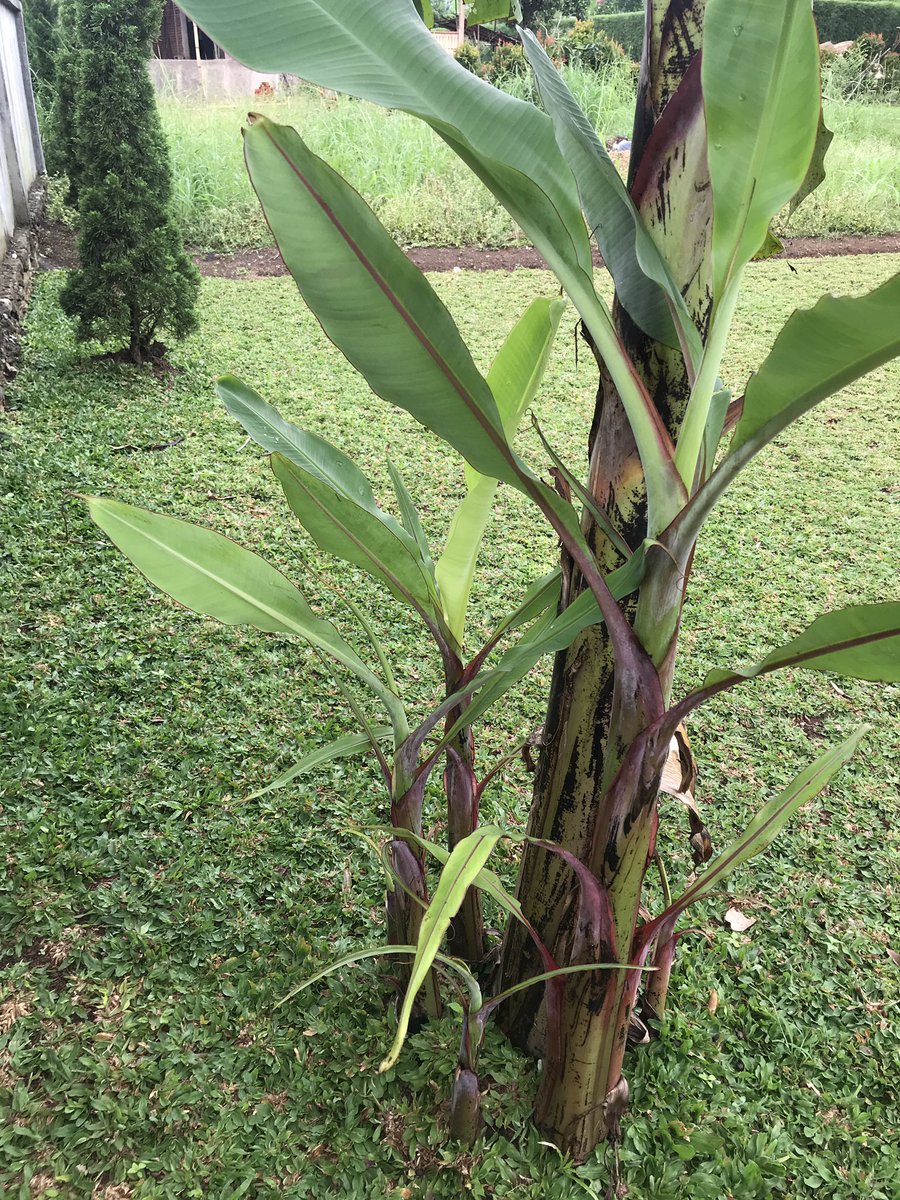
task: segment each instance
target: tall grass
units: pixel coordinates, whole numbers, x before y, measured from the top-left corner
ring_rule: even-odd
[[[835,99],[825,101],[825,118],[835,137],[826,158],[826,180],[800,207],[792,220],[782,226],[790,234],[822,235],[854,233],[873,234],[900,231],[900,105]]]
[[[327,98],[315,89],[304,89],[290,97],[204,104],[172,97],[161,97],[160,108],[172,155],[175,211],[187,242],[210,251],[268,245],[272,242],[245,174],[241,153],[240,129],[248,109],[257,108],[275,120],[294,125],[308,144],[351,182],[367,199],[392,234],[404,245],[504,245],[517,242],[521,233],[475,177],[425,124],[411,117],[342,96]],[[600,72],[566,69],[567,80],[605,137],[629,130],[634,97],[630,71],[618,70]],[[528,80],[510,78],[504,87],[523,97],[529,92]]]
[[[310,146],[324,157],[364,195],[392,234],[404,245],[508,245],[521,241],[521,232],[471,173],[427,126],[414,118],[342,96],[330,98],[309,87],[289,97],[205,104],[167,97],[159,103],[173,157],[175,212],[189,244],[211,251],[270,245],[271,239],[242,165],[240,129],[248,108],[259,108],[276,120],[296,126]],[[836,136],[828,156],[826,181],[789,221],[779,222],[779,231],[795,235],[826,236],[831,234],[894,232],[900,230],[900,106],[841,99],[838,93],[826,103],[826,117]],[[629,131],[634,101],[634,78],[629,64],[599,72],[566,67],[566,79],[603,138]],[[533,99],[528,78],[509,78],[503,87],[522,98]]]

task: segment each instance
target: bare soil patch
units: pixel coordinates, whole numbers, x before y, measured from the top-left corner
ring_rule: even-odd
[[[407,250],[408,257],[425,272],[437,272],[457,270],[476,271],[509,271],[517,269],[545,269],[546,265],[540,254],[531,247],[484,248],[478,247],[418,247]],[[280,276],[288,273],[279,253],[273,246],[226,253],[193,253],[193,259],[203,276],[253,280]],[[873,236],[853,235],[830,238],[783,238],[785,250],[778,257],[792,259],[885,253],[900,253],[900,233]],[[41,242],[40,266],[44,269],[72,268],[77,265],[77,243],[73,231],[60,224],[46,225]],[[595,263],[602,266],[602,259],[595,251]]]

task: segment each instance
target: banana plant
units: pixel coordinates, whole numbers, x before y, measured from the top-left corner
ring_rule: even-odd
[[[455,927],[431,915],[421,834],[424,786],[438,763],[445,762],[453,855],[493,837],[475,829],[480,784],[474,775],[471,730],[546,653],[557,657],[516,896],[501,962],[502,1027],[544,1060],[535,1116],[544,1134],[577,1159],[618,1133],[627,1098],[623,1059],[644,976],[643,1010],[662,1018],[682,911],[769,843],[799,805],[816,794],[850,758],[862,730],[822,756],[760,810],[743,835],[715,858],[701,817],[690,807],[692,847],[707,869],[682,894],[648,916],[643,904],[647,871],[660,864],[656,845],[661,787],[688,797],[693,769],[682,723],[706,698],[785,666],[835,672],[877,681],[900,680],[900,603],[865,604],[830,613],[750,668],[710,672],[701,688],[677,699],[672,693],[679,632],[697,537],[719,498],[762,448],[821,400],[900,353],[900,275],[863,296],[828,297],[791,316],[748,384],[722,379],[722,364],[746,268],[772,245],[771,220],[822,177],[817,38],[809,0],[747,0],[737,16],[730,0],[648,0],[629,177],[623,183],[598,137],[535,38],[520,31],[543,108],[514,99],[460,68],[429,35],[413,0],[258,0],[187,0],[182,6],[229,54],[257,70],[285,72],[425,120],[493,193],[539,250],[575,311],[598,366],[598,402],[587,440],[588,471],[582,480],[553,452],[558,491],[516,452],[513,432],[537,387],[558,317],[555,299],[522,316],[487,377],[480,372],[446,309],[358,195],[291,130],[259,118],[244,132],[247,167],[285,262],[326,333],[378,396],[408,413],[459,453],[468,491],[436,565],[410,495],[394,472],[401,522],[381,510],[361,472],[332,446],[283,427],[243,388],[246,421],[229,398],[244,387],[227,380],[220,386],[234,413],[268,451],[289,505],[322,550],[359,566],[422,621],[444,665],[444,693],[414,727],[370,622],[358,613],[374,661],[367,662],[276,570],[217,535],[104,500],[91,502],[94,517],[149,578],[182,602],[226,621],[299,636],[348,675],[347,697],[391,792],[388,931],[394,949],[429,946],[409,974],[437,1011],[439,940]],[[534,585],[482,646],[464,650],[466,601],[495,481],[515,487],[535,505],[561,542],[560,571]],[[488,890],[483,866],[453,884],[472,961],[479,955],[478,890]],[[594,287],[592,238],[614,279],[616,296],[610,308]],[[562,973],[544,993],[525,984],[547,974],[547,955]],[[666,780],[674,744],[683,777]],[[431,904],[447,910],[440,881]],[[365,711],[353,687],[369,691]]]

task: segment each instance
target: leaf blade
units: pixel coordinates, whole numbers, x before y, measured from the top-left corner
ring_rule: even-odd
[[[246,797],[248,802],[285,787],[290,783],[326,763],[372,750],[372,743],[368,733],[348,733],[304,756],[301,760],[280,774],[270,783]],[[371,731],[378,740],[386,740],[392,738],[393,730],[390,726],[380,726]]]
[[[786,667],[797,666],[816,671],[833,672],[876,682],[900,682],[900,602],[884,602],[851,606],[823,614],[798,636],[770,653],[751,667],[733,671],[713,670],[704,680],[704,690],[731,679],[750,679]]]
[[[422,274],[399,249],[361,197],[325,162],[311,152],[296,132],[260,117],[245,134],[245,155],[250,175],[284,259],[305,300],[328,335],[378,395],[401,408],[452,445],[480,471],[515,483],[499,415],[488,385],[476,367],[450,315]]]
[[[321,549],[361,568],[379,582],[385,584],[393,595],[426,616],[434,615],[435,600],[429,578],[416,543],[396,522],[385,524],[371,511],[356,504],[281,454],[272,454],[272,469],[283,489],[289,506]]]
[[[92,519],[151,582],[187,608],[230,625],[250,625],[263,631],[296,634],[341,663],[396,711],[398,703],[329,621],[316,617],[300,591],[284,575],[260,557],[219,534],[184,521],[104,498],[85,497]]]
[[[507,337],[488,373],[487,381],[496,402],[506,437],[512,442],[526,408],[532,401],[540,385],[566,302],[554,297],[534,300]],[[435,573],[448,623],[458,642],[463,640],[466,611],[482,540],[490,518],[498,481],[466,467],[468,493],[454,512],[444,549],[435,566]]]
[[[826,751],[793,778],[787,786],[761,809],[740,836],[711,860],[708,867],[687,890],[652,921],[642,928],[642,937],[645,943],[663,926],[674,921],[687,907],[708,895],[718,883],[734,870],[768,847],[787,822],[803,804],[818,794],[853,755],[860,741],[868,731],[868,727],[860,727],[840,744]]]
[[[349,457],[323,438],[284,419],[276,409],[245,383],[230,374],[217,380],[216,391],[230,415],[236,419],[255,442],[270,453],[278,452],[369,511],[380,513],[370,483]]]

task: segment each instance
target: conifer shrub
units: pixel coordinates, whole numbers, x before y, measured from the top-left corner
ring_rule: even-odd
[[[23,7],[29,61],[35,98],[42,113],[48,109],[52,99],[55,74],[55,56],[58,43],[57,34],[58,0],[25,0]]]
[[[152,43],[161,23],[162,0],[75,0],[75,20],[80,52],[75,87],[75,145],[81,268],[72,273],[60,296],[64,312],[77,319],[79,340],[124,341],[130,360],[139,364],[158,351],[155,342],[160,332],[180,339],[196,327],[195,307],[199,285],[198,273],[184,252],[181,238],[170,212],[171,174],[168,153],[147,68]]]
[[[67,182],[65,203],[73,208],[78,206],[78,162],[75,112],[77,83],[80,71],[81,50],[78,38],[76,0],[61,0],[58,7],[53,54],[53,91],[49,114],[44,132],[44,147],[47,169],[51,176],[64,177]]]
[[[472,73],[481,75],[482,71],[482,63],[481,56],[477,47],[470,42],[463,42],[454,52],[454,56],[457,62]]]

